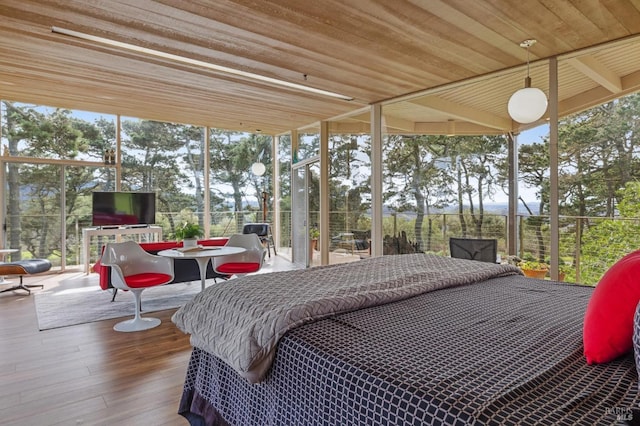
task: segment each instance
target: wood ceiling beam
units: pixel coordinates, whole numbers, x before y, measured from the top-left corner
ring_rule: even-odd
[[[583,92],[570,98],[564,100],[559,103],[559,115],[564,116],[586,110],[593,107],[610,101],[620,97],[640,91],[640,71],[637,71],[621,78],[622,90],[614,94],[610,91],[602,86]]]
[[[387,126],[385,132],[391,134],[437,135],[451,135],[462,136],[477,135],[481,134],[486,135],[494,135],[505,134],[501,130],[478,125],[466,122],[456,122],[454,131],[452,134],[449,123],[443,122],[418,122],[413,126],[413,130],[403,130],[391,128]],[[369,123],[363,122],[330,122],[329,131],[334,134],[370,134],[370,127]]]
[[[369,123],[361,122],[329,122],[329,129],[330,133],[337,134],[368,134],[372,131]]]
[[[621,92],[623,89],[621,78],[614,72],[591,55],[573,58],[568,60],[569,64],[582,73],[611,92],[616,94]]]
[[[473,123],[467,122],[455,121],[453,129],[449,122],[416,122],[414,132],[415,134],[436,135],[459,136],[470,135],[496,135],[506,133],[503,130],[480,125]]]
[[[410,120],[404,119],[384,113],[384,109],[383,108],[382,122],[383,126],[389,129],[393,129],[402,131],[413,132],[415,129],[415,123]]]
[[[387,128],[409,132],[414,132],[415,124],[413,121],[397,117],[389,114],[385,114],[383,109],[383,126],[386,126]],[[370,116],[367,114],[360,114],[356,116],[350,117],[351,120],[360,121],[367,123],[371,122],[370,121]]]
[[[473,123],[485,127],[493,129],[497,129],[503,132],[509,131],[512,127],[512,121],[508,119],[486,112],[477,110],[464,105],[446,100],[437,96],[428,96],[406,101],[410,103],[448,116],[452,119]]]

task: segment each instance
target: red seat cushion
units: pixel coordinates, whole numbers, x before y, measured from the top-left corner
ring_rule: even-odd
[[[143,273],[141,274],[136,274],[125,277],[125,281],[127,285],[131,288],[143,288],[155,286],[165,284],[171,280],[171,276],[166,274],[158,273]]]
[[[209,239],[198,240],[198,244],[205,246],[223,246],[228,242],[228,238],[226,237],[213,237]]]
[[[221,273],[230,275],[235,274],[249,273],[258,271],[260,268],[260,263],[240,262],[237,263],[233,262],[229,262],[216,267],[216,270]]]
[[[583,330],[584,353],[588,364],[606,363],[630,351],[633,345],[632,338],[635,309],[640,299],[640,251],[636,251],[625,256],[608,269],[597,285],[589,301],[585,314]]]
[[[164,250],[171,249],[182,245],[174,241],[168,241],[166,242],[161,242],[141,243],[139,244],[141,248],[148,252],[156,252]]]

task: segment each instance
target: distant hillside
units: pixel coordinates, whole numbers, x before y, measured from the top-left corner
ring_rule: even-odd
[[[485,213],[489,214],[502,215],[506,216],[508,213],[508,203],[488,203],[484,205]],[[454,206],[444,209],[431,209],[431,212],[436,214],[441,213],[453,214],[457,213],[458,206]],[[528,216],[529,213],[522,203],[519,201],[517,215]],[[538,212],[539,206],[539,202],[536,201],[532,202],[526,202],[534,214]],[[415,216],[415,212],[402,212],[403,216],[411,217]],[[391,209],[385,207],[384,212],[385,216],[393,212]]]
[[[508,215],[508,203],[491,203],[484,205],[485,211],[495,214]],[[528,206],[535,215],[539,212],[539,202],[534,201],[532,202],[527,202]],[[520,201],[518,204],[517,214],[527,216],[530,214]]]

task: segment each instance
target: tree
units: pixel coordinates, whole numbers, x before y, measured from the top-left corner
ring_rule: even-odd
[[[157,202],[161,210],[169,213],[168,219],[172,232],[175,228],[172,212],[178,212],[187,207],[197,212],[198,204],[194,196],[190,196],[183,192],[183,188],[194,185],[187,174],[190,169],[188,160],[185,164],[184,158],[191,159],[188,148],[195,130],[188,126],[145,120],[122,120],[122,127],[126,137],[122,137],[122,188],[131,191],[151,191],[157,193]]]
[[[370,143],[370,139],[355,135],[332,134],[329,140],[329,171],[330,187],[329,208],[331,212],[345,211],[344,229],[349,231],[361,228],[359,222],[369,207],[369,203],[364,200],[366,195],[370,194],[369,174],[362,174],[361,169],[368,169],[370,157],[365,154]]]
[[[431,208],[441,208],[451,203],[451,177],[443,167],[436,167],[436,163],[439,159],[447,154],[447,146],[442,138],[434,136],[390,136],[384,155],[386,160],[386,172],[385,181],[389,182],[386,186],[384,194],[385,200],[396,200],[399,210],[406,210],[415,211],[417,215],[414,228],[418,250],[431,250],[431,218],[429,214]],[[428,239],[426,247],[422,238],[422,229],[425,213],[429,219]]]
[[[536,236],[537,248],[537,258],[539,262],[544,262],[546,258],[547,248],[543,235],[543,227],[547,222],[545,216],[549,210],[549,190],[550,186],[549,175],[549,148],[548,139],[545,139],[544,143],[536,143],[529,145],[523,145],[519,152],[519,169],[520,173],[519,177],[526,184],[531,187],[538,188],[536,194],[540,200],[538,213],[533,212],[522,198],[519,199],[524,205],[530,215],[526,220],[526,224],[534,230]]]
[[[263,190],[269,194],[271,193],[271,185],[268,177],[272,175],[271,146],[271,137],[218,130],[213,130],[210,137],[211,145],[210,167],[212,186],[221,200],[233,199],[233,211],[237,213],[244,210],[243,200],[249,187],[253,187],[251,192],[255,193],[258,203]],[[264,177],[257,177],[250,172],[251,165],[260,158],[267,168]],[[241,229],[243,223],[237,222],[237,228]],[[227,191],[231,187],[231,194]]]
[[[248,148],[252,153],[250,160],[253,159],[251,163],[259,162],[265,165],[265,171],[263,175],[257,176],[251,171],[248,172],[249,181],[252,188],[252,192],[255,194],[258,205],[261,205],[265,196],[268,207],[269,203],[269,197],[273,195],[272,192],[271,178],[273,171],[273,158],[271,154],[272,137],[259,134],[249,134],[241,139],[240,143],[246,144]],[[265,217],[261,220],[267,222],[269,218]]]
[[[91,183],[94,177],[92,169],[77,167],[63,167],[55,165],[36,165],[9,163],[8,171],[9,213],[9,234],[10,246],[15,247],[24,246],[35,257],[48,257],[54,248],[59,248],[61,243],[57,229],[51,225],[63,213],[66,218],[75,208],[78,197],[91,191]],[[7,116],[5,132],[10,154],[43,159],[74,159],[81,153],[95,153],[95,140],[99,137],[100,131],[86,121],[73,118],[69,110],[57,109],[47,114],[40,112],[35,108],[4,101]],[[60,182],[63,171],[65,175],[65,193],[61,194]],[[60,212],[60,199],[65,196],[66,212]],[[18,258],[22,255],[18,253],[13,258]]]
[[[638,155],[640,148],[638,137],[640,106],[640,95],[634,94],[568,117],[561,122],[559,127],[560,161],[561,166],[559,185],[565,201],[562,213],[580,216],[599,216],[614,217],[620,189],[624,188],[627,182],[640,178],[640,162]]]
[[[637,249],[637,237],[640,233],[640,182],[628,182],[623,190],[616,195],[620,198],[619,209],[620,217],[625,219],[617,220],[603,219],[585,230],[582,243],[581,272],[581,282],[588,284],[595,285],[610,266],[625,255]]]
[[[466,223],[463,213],[465,200],[474,227],[473,234],[480,239],[483,235],[483,228],[485,212],[484,204],[486,199],[493,199],[500,180],[496,175],[499,171],[496,166],[506,155],[506,139],[502,136],[475,136],[471,137],[455,137],[451,149],[450,156],[456,159],[458,200],[459,215],[463,232],[463,236],[467,236]]]

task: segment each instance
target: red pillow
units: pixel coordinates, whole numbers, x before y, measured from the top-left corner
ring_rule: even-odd
[[[610,267],[602,277],[596,287],[589,301],[585,314],[583,332],[584,353],[588,364],[606,363],[630,351],[633,345],[632,338],[635,309],[640,299],[640,249],[627,255]]]

